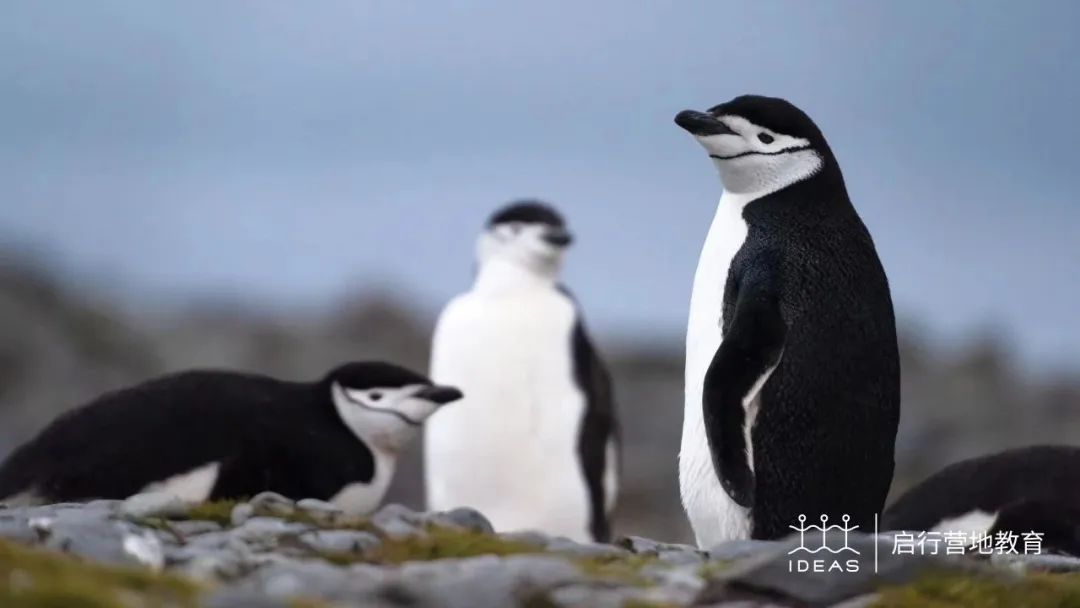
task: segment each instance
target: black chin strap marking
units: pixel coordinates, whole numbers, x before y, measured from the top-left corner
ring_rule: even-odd
[[[712,154],[708,155],[712,158],[722,160],[730,160],[752,155],[769,156],[779,155],[791,152],[796,152],[800,151],[811,150],[812,146],[801,146],[803,147],[787,148],[773,152],[769,152],[749,151],[730,156],[723,156]]]

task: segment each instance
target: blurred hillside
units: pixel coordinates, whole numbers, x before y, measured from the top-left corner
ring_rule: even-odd
[[[289,316],[261,314],[255,306],[196,303],[164,319],[126,311],[127,303],[111,302],[63,284],[47,271],[0,255],[0,307],[0,457],[65,409],[84,403],[99,393],[176,369],[218,367],[257,371],[289,379],[314,379],[338,363],[351,359],[386,358],[425,371],[432,316],[403,305],[404,296],[385,291],[359,292],[326,314]],[[1035,379],[1022,376],[1008,355],[1008,345],[988,336],[946,353],[931,349],[925,339],[909,329],[901,332],[904,397],[894,494],[951,461],[1008,447],[1040,442],[1080,443],[1080,381],[1077,376]],[[682,414],[682,336],[672,335],[666,344],[628,336],[599,336],[598,340],[613,370],[624,427],[625,452],[623,489],[615,530],[670,540],[688,540],[688,530],[678,503],[676,460]],[[399,471],[388,500],[421,506],[419,446],[415,448]]]

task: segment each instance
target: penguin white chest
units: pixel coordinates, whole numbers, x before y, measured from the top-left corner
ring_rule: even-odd
[[[741,212],[748,201],[745,197],[725,192],[721,199],[700,256],[692,292],[686,344],[684,421],[679,459],[679,473],[681,498],[700,547],[707,548],[724,541],[750,537],[749,510],[735,503],[724,490],[715,471],[703,421],[703,395],[704,377],[723,338],[721,327],[725,286],[732,261],[746,239],[749,230]]]
[[[577,443],[586,401],[573,376],[572,335],[577,314],[571,301],[555,289],[540,289],[504,294],[469,293],[454,300],[440,318],[433,344],[431,374],[434,381],[459,387],[466,397],[427,422],[425,434],[428,506],[437,510],[470,505],[487,515],[498,531],[529,528],[587,540],[589,513],[586,486],[577,457]]]

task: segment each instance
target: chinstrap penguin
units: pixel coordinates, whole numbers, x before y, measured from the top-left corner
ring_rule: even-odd
[[[839,521],[844,513],[861,529],[870,529],[884,502],[892,478],[900,392],[895,320],[887,280],[869,233],[849,200],[839,165],[820,130],[806,114],[783,99],[743,95],[704,112],[682,111],[674,120],[704,147],[718,172],[724,188],[695,273],[687,332],[684,424],[679,459],[681,497],[700,547],[738,538],[772,539],[788,534],[800,514]]]
[[[1041,552],[1057,552],[1080,556],[1080,448],[1065,446],[1035,446],[1015,449],[962,461],[946,467],[906,492],[882,514],[881,530],[926,531],[964,533],[969,539],[976,535],[988,535],[996,539],[1002,531],[1020,537],[1030,532],[1042,534],[1039,544]]]
[[[103,395],[81,407],[64,413],[0,465],[0,502],[11,496],[24,503],[80,501],[98,498],[124,498],[143,491],[165,491],[188,501],[249,497],[271,490],[295,499],[316,498],[330,501],[351,512],[368,513],[378,506],[392,477],[399,452],[420,433],[421,424],[441,406],[461,398],[457,388],[433,385],[428,378],[399,366],[380,362],[356,362],[342,365],[315,383],[287,382],[260,375],[211,370],[176,373]]]
[[[478,270],[471,290],[453,299],[441,314],[433,337],[431,373],[435,381],[457,385],[467,394],[460,404],[432,420],[425,430],[426,485],[429,509],[440,510],[469,505],[486,514],[497,530],[535,529],[576,539],[606,540],[610,534],[608,514],[614,503],[618,454],[616,416],[609,374],[591,343],[575,300],[558,282],[564,254],[572,239],[561,216],[547,204],[522,200],[494,213],[477,242]]]

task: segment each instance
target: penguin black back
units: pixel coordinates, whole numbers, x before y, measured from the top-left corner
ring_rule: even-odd
[[[996,523],[1025,527],[1033,525],[1015,522],[1019,514],[1027,512],[1034,518],[1045,518],[1037,513],[1043,511],[1073,516],[1080,510],[1080,448],[1068,446],[1033,446],[1007,450],[990,455],[957,462],[932,475],[897,499],[881,517],[881,527],[887,530],[928,530],[946,521],[977,511],[987,514],[999,514]],[[1071,529],[1080,529],[1080,519],[1073,518]],[[1014,519],[1011,524],[1004,519]]]

